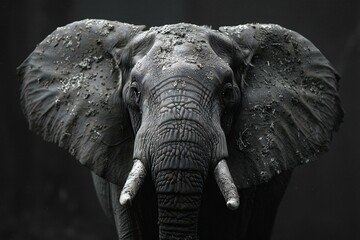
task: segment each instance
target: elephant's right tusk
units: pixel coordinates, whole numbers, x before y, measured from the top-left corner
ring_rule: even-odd
[[[144,181],[146,174],[146,169],[142,162],[138,159],[135,159],[134,162],[133,166],[128,176],[120,195],[119,201],[121,205],[124,205],[131,202],[137,193],[140,187]]]
[[[240,203],[239,197],[236,186],[235,185],[232,178],[227,164],[225,160],[221,160],[217,165],[214,170],[214,173],[215,179],[220,189],[220,190],[224,197],[228,208],[231,210],[236,210],[239,206],[239,201]]]

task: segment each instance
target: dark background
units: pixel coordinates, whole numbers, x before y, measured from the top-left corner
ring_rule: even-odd
[[[211,25],[215,29],[222,25],[236,25],[251,22],[276,23],[300,33],[312,41],[333,64],[342,76],[340,93],[346,113],[345,121],[340,128],[340,132],[335,135],[329,152],[323,154],[320,160],[314,163],[300,167],[296,170],[280,207],[274,229],[273,240],[298,239],[360,239],[360,106],[360,73],[360,0],[305,0],[301,1],[237,0],[189,0],[185,1],[159,0],[145,1],[65,0],[53,1],[47,0],[19,1],[1,0],[0,5],[1,76],[0,99],[1,108],[0,127],[0,239],[57,239],[70,240],[74,239],[101,240],[116,239],[114,228],[101,211],[91,181],[89,171],[72,159],[68,153],[53,144],[44,142],[41,138],[28,130],[28,126],[19,106],[19,86],[16,76],[15,69],[37,45],[43,39],[57,27],[83,18],[100,18],[150,26],[181,22]]]

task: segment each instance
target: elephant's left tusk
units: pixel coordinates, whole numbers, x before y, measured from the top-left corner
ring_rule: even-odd
[[[128,176],[120,195],[119,201],[121,205],[124,205],[131,202],[137,193],[140,187],[144,181],[146,174],[146,169],[142,162],[140,160],[136,159],[135,160],[133,166]]]
[[[220,189],[220,190],[224,197],[228,208],[231,210],[236,210],[239,206],[239,201],[240,203],[239,197],[236,186],[235,185],[232,178],[227,164],[225,160],[221,160],[217,165],[214,170],[214,173],[215,179]]]

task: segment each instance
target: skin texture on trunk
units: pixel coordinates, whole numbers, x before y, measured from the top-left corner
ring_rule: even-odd
[[[158,198],[159,230],[159,239],[164,240],[175,239],[173,240],[182,239],[198,239],[198,220],[199,210],[201,199],[201,195],[199,194],[194,195],[164,194],[157,194]],[[190,201],[192,208],[182,206],[187,205]]]
[[[206,180],[208,169],[208,160],[210,156],[200,146],[207,144],[193,142],[174,142],[170,141],[159,144],[153,158],[152,169],[153,180],[155,185],[158,201],[159,239],[198,239],[198,219],[199,209],[201,202],[203,187]],[[192,131],[194,140],[196,138],[196,131]]]
[[[209,116],[202,115],[207,111],[199,112],[195,112],[191,109],[200,109],[206,107],[204,103],[195,101],[184,91],[179,91],[172,94],[161,92],[159,97],[163,98],[160,114],[158,127],[154,130],[156,139],[151,145],[150,152],[151,172],[155,187],[158,201],[158,209],[159,239],[163,240],[178,239],[198,239],[198,219],[204,185],[206,180],[212,158],[212,153],[214,146],[211,135],[215,135],[214,131],[205,124],[201,124],[201,119],[205,119]],[[168,83],[173,86],[174,82],[178,84],[185,84],[181,79],[174,79]],[[200,90],[196,85],[191,88],[194,94]]]

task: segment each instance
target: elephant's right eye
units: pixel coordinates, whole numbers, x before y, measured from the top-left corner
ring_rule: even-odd
[[[135,102],[133,103],[139,104],[140,100],[141,92],[139,90],[138,83],[136,81],[132,81],[130,87],[130,98]]]
[[[231,104],[235,102],[235,97],[236,99],[234,88],[232,83],[229,82],[224,85],[222,93],[222,98],[225,105]]]

